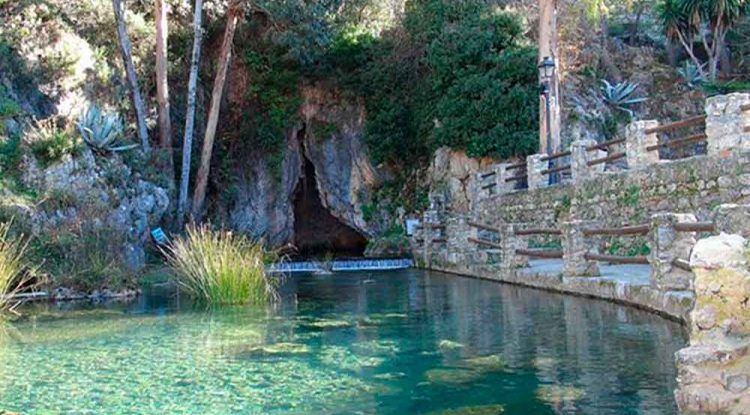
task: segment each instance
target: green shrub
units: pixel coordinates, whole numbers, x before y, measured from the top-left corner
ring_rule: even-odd
[[[80,116],[77,125],[80,134],[84,142],[94,150],[100,152],[120,152],[130,150],[139,146],[136,144],[123,144],[119,143],[124,134],[125,127],[120,115],[116,113],[108,113],[103,111],[96,105],[90,105],[88,109]]]
[[[64,156],[69,155],[73,156],[78,154],[81,148],[81,144],[77,137],[71,134],[66,130],[58,126],[58,121],[53,118],[41,121],[37,121],[31,125],[26,134],[25,141],[27,142],[32,153],[35,157],[43,166],[47,166],[61,160]]]
[[[197,301],[209,305],[230,305],[249,304],[260,305],[276,298],[275,284],[266,274],[266,262],[269,258],[262,245],[243,236],[224,231],[214,231],[206,225],[194,227],[188,227],[186,235],[176,239],[166,251],[167,258],[177,278],[177,282]]]
[[[0,318],[9,313],[13,313],[15,308],[18,304],[12,298],[26,282],[26,278],[24,274],[26,266],[25,264],[26,244],[19,239],[13,237],[10,233],[10,223],[4,223],[0,225]]]

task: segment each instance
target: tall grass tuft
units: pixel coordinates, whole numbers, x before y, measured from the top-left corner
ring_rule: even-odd
[[[260,243],[255,242],[242,235],[237,235],[227,231],[216,231],[205,225],[188,227],[185,237],[177,238],[165,252],[169,262],[175,273],[178,282],[196,301],[210,305],[237,305],[246,304],[261,305],[277,299],[276,285],[266,273],[266,262],[271,258]]]
[[[15,309],[19,303],[13,299],[14,295],[18,293],[23,285],[28,281],[25,275],[25,269],[24,256],[26,252],[26,243],[14,237],[10,234],[10,223],[2,223],[0,226],[0,319],[9,314],[15,314]]]

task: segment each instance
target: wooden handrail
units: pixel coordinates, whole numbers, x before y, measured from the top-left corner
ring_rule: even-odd
[[[537,258],[560,259],[563,258],[563,251],[545,250],[536,250],[518,249],[515,251],[517,255],[532,257]]]
[[[572,169],[570,165],[565,165],[567,166],[562,166],[550,169],[544,170],[539,173],[542,175],[548,175]]]
[[[689,261],[683,259],[677,258],[675,258],[672,262],[671,264],[675,267],[681,269],[685,271],[691,272],[692,270]]]
[[[717,229],[714,224],[710,222],[696,222],[694,223],[678,223],[674,225],[675,231],[680,232],[713,232]]]
[[[590,167],[596,166],[597,165],[606,163],[610,161],[614,161],[623,158],[624,158],[628,155],[624,152],[620,152],[622,153],[617,153],[606,157],[590,161],[586,164]]]
[[[499,244],[494,242],[479,239],[473,238],[468,238],[468,242],[473,243],[479,245],[488,246],[493,248],[502,249],[502,245]]]
[[[513,170],[521,168],[526,168],[528,163],[524,162],[523,163],[519,163],[507,166],[506,169],[506,171]]]
[[[496,187],[497,185],[496,183],[493,183],[486,185],[481,188],[483,190],[487,190]]]
[[[504,181],[508,182],[511,182],[525,179],[529,176],[525,175],[519,175],[521,176],[517,176],[509,178],[508,178]]]
[[[491,226],[473,222],[469,222],[468,225],[475,228],[483,230],[490,231],[498,233],[500,232],[500,229]]]
[[[582,232],[586,236],[590,236],[609,235],[613,236],[632,235],[644,235],[649,233],[650,227],[649,225],[639,225],[635,226],[628,226],[620,228],[611,228],[591,229],[587,229]]]
[[[604,150],[605,149],[612,145],[620,144],[625,142],[626,140],[625,138],[621,138],[619,139],[615,139],[607,141],[590,146],[585,149],[588,151],[592,151],[600,149]]]
[[[431,242],[434,244],[447,243],[447,240],[445,239],[433,239]]]
[[[673,140],[661,143],[647,147],[647,151],[652,151],[657,150],[661,148],[670,148],[679,147],[690,143],[704,141],[707,139],[707,135],[705,133],[701,133],[682,138]]]
[[[535,229],[527,229],[514,231],[516,236],[522,236],[543,235],[562,235],[562,231],[557,229],[552,229],[539,228]]]
[[[481,179],[485,179],[496,175],[497,173],[493,171],[494,172],[490,172],[486,173],[480,175]]]
[[[647,257],[643,256],[632,256],[634,257],[625,256],[607,255],[587,253],[583,256],[586,260],[595,261],[623,264],[649,264]]]
[[[551,154],[541,158],[540,161],[544,162],[568,156],[569,156],[573,153],[569,150],[565,151]]]
[[[706,119],[706,115],[700,115],[689,118],[660,126],[645,130],[645,134],[651,134],[667,132],[672,131],[679,129],[698,125],[704,123]]]

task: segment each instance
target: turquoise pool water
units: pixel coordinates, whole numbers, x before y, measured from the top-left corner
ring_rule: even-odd
[[[478,414],[676,414],[672,393],[675,386],[674,352],[686,343],[680,326],[647,313],[603,302],[434,273],[411,270],[385,273],[345,273],[328,276],[301,275],[289,278],[282,287],[282,302],[273,310],[234,309],[210,312],[197,310],[178,297],[157,292],[145,296],[137,304],[65,311],[56,308],[34,309],[36,317],[7,328],[0,351],[0,409],[30,414]]]

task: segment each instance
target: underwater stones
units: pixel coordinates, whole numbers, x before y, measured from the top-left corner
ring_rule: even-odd
[[[393,380],[400,379],[406,377],[406,374],[402,372],[390,372],[386,373],[383,373],[374,375],[373,378],[375,379],[388,381],[389,380]]]
[[[464,348],[464,345],[460,343],[454,341],[448,340],[441,340],[438,344],[438,348],[443,351],[447,351],[460,349]]]
[[[505,365],[504,357],[500,354],[489,355],[465,359],[461,361],[461,365],[475,370],[485,372],[502,370]]]
[[[248,346],[239,354],[248,355],[296,355],[307,354],[311,352],[309,346],[298,343],[290,343],[283,342],[271,344]]]
[[[570,403],[582,399],[585,395],[585,391],[582,389],[567,385],[541,385],[537,390],[537,398],[549,404],[559,405],[560,404]]]
[[[381,340],[372,340],[372,341],[353,343],[351,348],[358,353],[369,355],[396,355],[400,350],[395,341]]]
[[[350,371],[357,372],[365,368],[373,368],[379,366],[384,363],[386,359],[381,357],[363,356],[358,356],[351,352],[348,348],[340,346],[331,346],[323,349],[320,354],[321,361],[327,365]]]
[[[300,323],[300,326],[304,328],[318,330],[331,330],[336,329],[349,328],[353,326],[352,323],[344,320],[322,319],[317,319],[319,320],[308,321]]]
[[[493,415],[502,414],[506,411],[503,405],[495,404],[497,405],[489,405],[469,406],[457,408],[438,411],[434,412],[431,412],[427,415]]]
[[[467,369],[455,368],[450,368],[446,369],[432,369],[425,372],[425,377],[429,382],[434,383],[451,385],[455,385],[469,383],[474,381],[481,377],[481,372]]]

